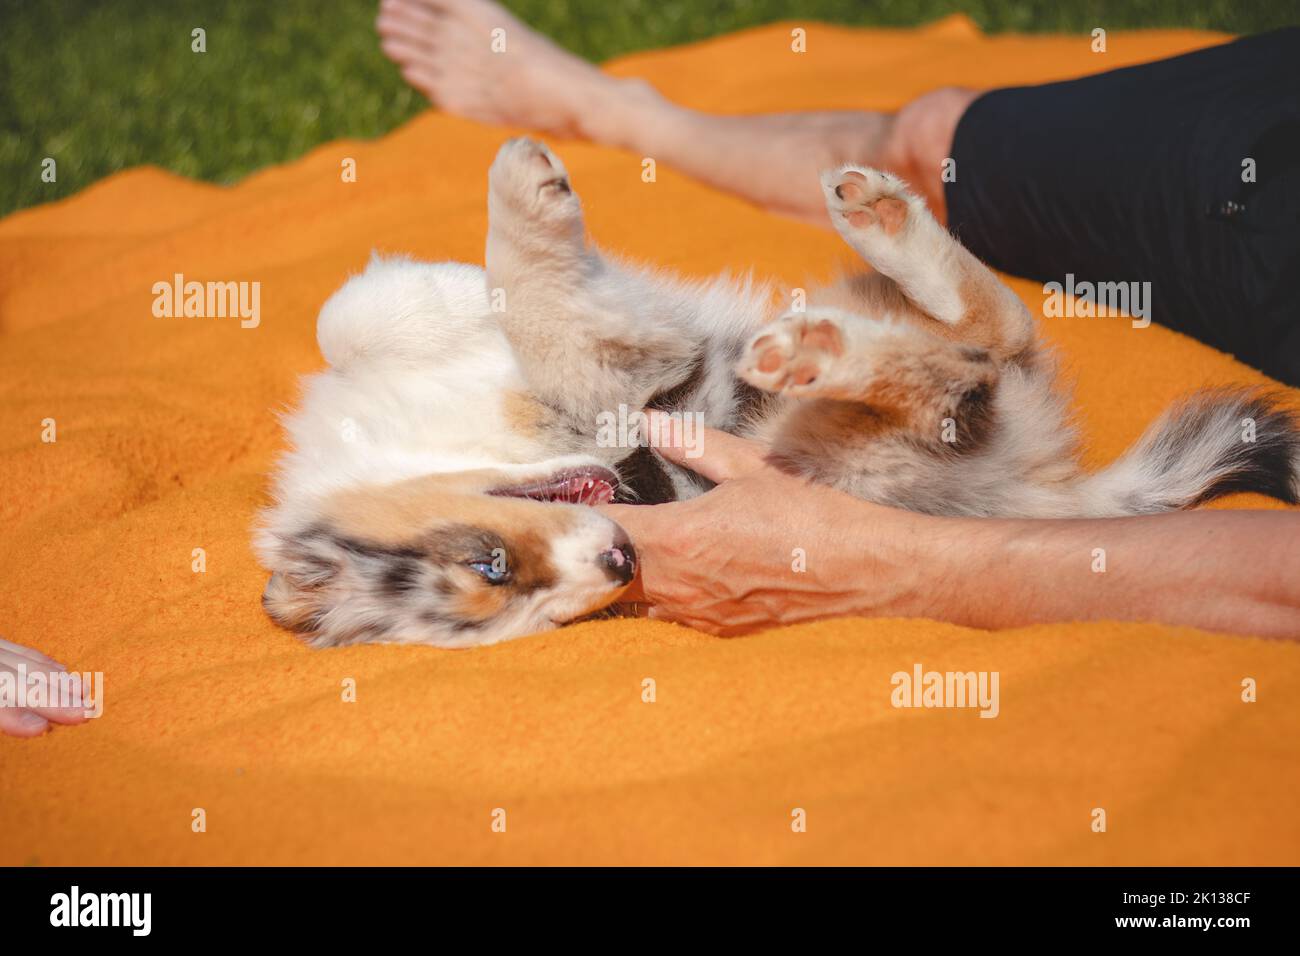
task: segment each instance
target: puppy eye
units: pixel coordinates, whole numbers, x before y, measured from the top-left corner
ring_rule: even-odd
[[[497,585],[505,583],[510,579],[511,575],[510,569],[500,562],[488,561],[472,561],[466,565],[491,584]]]

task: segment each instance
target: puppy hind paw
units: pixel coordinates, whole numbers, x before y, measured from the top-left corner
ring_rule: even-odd
[[[837,323],[831,319],[790,312],[757,333],[742,353],[737,372],[740,378],[759,389],[796,395],[812,391],[844,350],[844,335]]]
[[[553,206],[566,208],[576,213],[577,201],[570,184],[567,171],[559,158],[545,144],[527,137],[519,137],[507,141],[501,146],[489,172],[489,187],[491,192],[502,198],[514,200],[526,208],[535,209]]]
[[[846,166],[822,173],[821,180],[829,213],[834,224],[840,228],[847,226],[854,230],[867,230],[878,224],[886,235],[895,236],[907,222],[911,197],[900,179],[867,167]]]

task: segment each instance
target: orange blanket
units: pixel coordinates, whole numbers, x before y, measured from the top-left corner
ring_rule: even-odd
[[[727,641],[646,620],[591,624],[465,653],[389,646],[311,652],[264,619],[258,603],[264,579],[249,550],[249,530],[280,436],[273,411],[295,398],[297,374],[319,367],[313,327],[320,302],[375,249],[480,262],[485,233],[485,171],[505,132],[430,112],[377,143],[337,142],[225,190],[146,168],[123,172],[68,200],[0,221],[0,526],[0,634],[106,678],[103,718],[33,740],[0,739],[0,864],[502,863],[1243,864],[1300,864],[1300,646],[1148,625],[1100,623],[988,633],[924,621],[840,620]],[[994,85],[1060,78],[1184,51],[1224,39],[1190,31],[1110,35],[1108,54],[1092,54],[1087,37],[984,37],[957,17],[918,31],[857,31],[808,23],[807,53],[790,53],[790,23],[621,60],[610,71],[646,77],[672,97],[707,110],[891,107],[938,83]],[[796,283],[849,255],[834,234],[774,217],[660,167],[657,184],[641,183],[639,155],[566,142],[559,146],[588,208],[593,236],[606,247],[694,274],[751,267]],[[1091,465],[1115,457],[1176,394],[1200,385],[1263,380],[1231,359],[1156,326],[1135,333],[1124,319],[1045,319],[1076,388]],[[919,662],[928,669],[1000,672],[1001,714],[892,708],[889,675]],[[237,318],[155,318],[153,283],[187,279],[261,281],[261,324],[242,329]],[[1258,681],[1258,702],[1240,700],[1245,677]],[[1093,808],[1107,811],[1107,832],[1092,832]],[[357,182],[341,182],[343,159],[356,160]],[[656,702],[642,702],[643,679],[656,680]],[[1014,285],[1037,310],[1042,290]],[[45,419],[54,419],[57,441],[41,441]]]

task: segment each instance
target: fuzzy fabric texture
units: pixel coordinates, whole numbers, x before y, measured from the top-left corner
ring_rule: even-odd
[[[0,221],[0,634],[106,678],[104,716],[33,740],[0,739],[0,864],[774,864],[1300,864],[1300,645],[1142,624],[1094,623],[989,633],[925,621],[838,619],[729,641],[642,619],[591,623],[476,651],[376,646],[313,652],[265,619],[258,601],[266,578],[249,551],[250,528],[281,438],[274,412],[295,398],[298,374],[320,367],[313,331],[319,304],[376,249],[428,258],[482,261],[487,165],[509,132],[430,112],[378,142],[337,142],[227,189],[147,168],[125,171],[68,200]],[[611,73],[645,76],[670,97],[709,111],[893,108],[937,84],[1003,85],[1063,78],[1187,51],[1226,38],[1191,31],[1111,34],[1106,54],[1091,53],[1089,37],[983,37],[962,17],[912,31],[866,31],[787,23],[609,63]],[[834,233],[790,222],[692,182],[661,163],[655,183],[641,181],[641,156],[585,144],[559,142],[597,241],[612,250],[696,275],[749,268],[797,284],[851,257]],[[1090,466],[1111,461],[1177,395],[1199,386],[1267,381],[1230,358],[1156,326],[1137,331],[1123,318],[1042,319],[1074,388]],[[891,674],[924,669],[1000,672],[1001,715],[891,707]],[[153,284],[184,279],[261,282],[260,325],[242,329],[238,318],[155,318]],[[1040,316],[1042,288],[1018,281],[1012,284]],[[807,28],[807,53],[790,52],[794,27]],[[1281,507],[1241,495],[1221,507]],[[1243,679],[1257,681],[1258,702],[1241,701]],[[1093,808],[1107,811],[1107,832],[1092,832]],[[356,183],[341,181],[344,158],[356,160]],[[55,419],[58,441],[42,442],[43,420]],[[206,833],[192,831],[194,809],[206,811]]]

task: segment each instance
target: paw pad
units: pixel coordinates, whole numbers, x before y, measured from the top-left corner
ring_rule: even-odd
[[[833,218],[838,216],[854,228],[865,229],[879,223],[887,235],[895,235],[906,223],[908,212],[907,195],[896,180],[874,170],[847,169],[841,172],[825,174],[823,181],[827,189],[827,201]]]
[[[741,360],[739,374],[743,379],[756,387],[776,392],[806,389],[815,384],[844,350],[843,334],[836,322],[826,318],[811,318],[802,314],[791,314],[778,319],[773,328],[759,333],[751,342]]]

